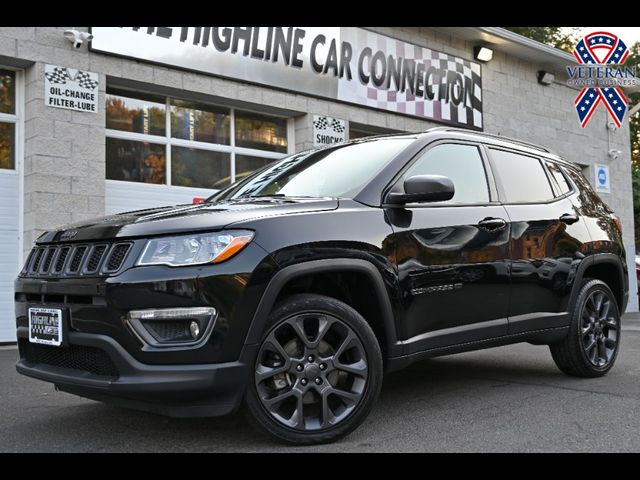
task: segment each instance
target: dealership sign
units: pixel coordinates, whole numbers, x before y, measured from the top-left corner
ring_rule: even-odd
[[[46,64],[44,74],[45,96],[45,103],[47,106],[86,112],[96,113],[98,110],[98,73],[86,72],[75,69]]]
[[[346,121],[326,116],[313,115],[313,147],[329,145],[346,141]]]
[[[349,27],[92,27],[93,40],[90,46],[93,50],[270,86],[474,129],[482,129],[482,97],[480,64],[359,28]]]

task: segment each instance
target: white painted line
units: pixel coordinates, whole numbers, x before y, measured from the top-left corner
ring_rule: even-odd
[[[622,330],[625,331],[636,331],[640,332],[640,326],[624,326],[623,324]]]
[[[9,350],[15,350],[17,349],[17,345],[7,345],[5,346],[0,346],[0,351]]]

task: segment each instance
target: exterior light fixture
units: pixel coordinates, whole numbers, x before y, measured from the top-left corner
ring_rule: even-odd
[[[487,62],[491,60],[493,56],[493,50],[487,47],[481,46],[474,46],[474,56],[478,61],[483,62]]]
[[[537,81],[541,84],[547,86],[553,83],[555,79],[555,77],[553,73],[542,70],[541,70],[537,72]]]

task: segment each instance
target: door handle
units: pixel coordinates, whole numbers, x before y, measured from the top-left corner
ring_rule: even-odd
[[[571,214],[564,214],[558,219],[562,222],[569,225],[573,224],[579,221],[579,217],[577,215]]]
[[[490,232],[500,231],[506,227],[507,223],[504,219],[491,217],[487,217],[479,222],[478,226]]]

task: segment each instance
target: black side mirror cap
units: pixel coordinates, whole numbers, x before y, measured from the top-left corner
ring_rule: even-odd
[[[397,205],[403,205],[407,203],[419,203],[434,202],[450,200],[455,194],[455,188],[451,179],[445,176],[437,175],[416,175],[408,178],[404,181],[404,193],[389,193],[386,198],[386,203]]]

